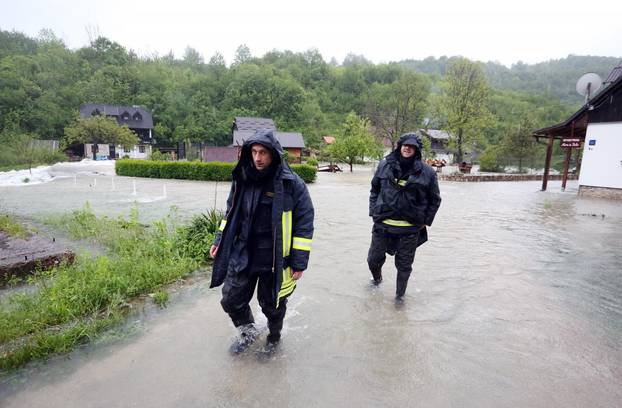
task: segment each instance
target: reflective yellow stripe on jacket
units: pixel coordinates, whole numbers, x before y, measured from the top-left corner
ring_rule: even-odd
[[[311,250],[311,246],[312,240],[307,238],[297,237],[293,236],[293,248],[299,250],[309,251]]]
[[[223,232],[226,225],[227,221],[226,219],[222,219],[220,224],[218,230],[222,232],[222,230]]]
[[[282,235],[283,247],[282,249],[284,258],[290,256],[292,241],[292,211],[285,211],[282,215]],[[296,281],[293,279],[291,267],[288,266],[287,268],[283,268],[282,275],[282,280],[281,287],[278,294],[277,307],[279,306],[280,300],[293,292],[296,286]]]
[[[406,221],[400,220],[386,219],[382,221],[382,223],[393,226],[401,226],[405,227],[410,226],[414,226],[414,224],[412,224]]]

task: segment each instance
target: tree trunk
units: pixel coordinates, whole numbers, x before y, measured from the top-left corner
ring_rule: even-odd
[[[462,131],[461,127],[458,131],[457,146],[458,151],[457,154],[457,163],[462,163],[463,159],[462,140],[463,129]]]
[[[353,161],[352,159],[349,163],[350,168],[350,172],[353,172]]]

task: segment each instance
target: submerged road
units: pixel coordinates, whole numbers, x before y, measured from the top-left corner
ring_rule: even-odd
[[[419,249],[404,305],[394,304],[395,270],[390,256],[384,270],[385,280],[379,288],[371,287],[365,260],[372,226],[366,212],[371,168],[357,168],[353,174],[321,174],[310,190],[316,209],[316,230],[310,264],[290,302],[281,346],[277,354],[269,359],[256,352],[266,338],[262,336],[256,348],[237,358],[226,353],[235,331],[219,305],[220,292],[203,281],[181,290],[166,310],[132,317],[124,328],[70,354],[32,365],[0,380],[0,407],[325,407],[329,406],[540,407],[616,407],[622,398],[622,203],[576,196],[576,181],[563,193],[559,192],[559,182],[549,183],[549,192],[539,192],[540,182],[490,183],[440,183],[443,204],[429,233],[430,241]],[[22,187],[0,187],[3,208],[28,218],[82,207],[87,199],[97,214],[127,213],[129,203],[136,202],[146,221],[166,215],[173,204],[181,217],[188,217],[213,205],[224,206],[227,184],[136,179],[114,177],[102,166],[96,175],[83,168],[75,179],[70,168],[49,183]],[[252,306],[260,325],[266,325],[255,299]]]

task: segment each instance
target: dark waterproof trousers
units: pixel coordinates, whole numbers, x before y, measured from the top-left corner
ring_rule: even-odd
[[[396,289],[396,295],[403,296],[405,292],[408,280],[412,271],[412,267],[414,260],[419,237],[419,232],[404,235],[398,234],[394,234],[375,228],[372,231],[372,241],[368,253],[367,263],[374,277],[379,276],[386,259],[386,254],[395,255],[395,265],[397,270]]]
[[[252,262],[247,268],[239,272],[235,272],[230,269],[227,274],[223,287],[221,304],[225,312],[228,313],[233,323],[236,327],[252,323],[254,323],[254,317],[249,304],[252,299],[255,288],[257,285],[257,297],[263,313],[267,317],[268,323],[268,328],[271,334],[279,334],[283,325],[283,320],[285,316],[287,299],[282,299],[277,309],[273,301],[274,279],[271,266],[263,265]]]

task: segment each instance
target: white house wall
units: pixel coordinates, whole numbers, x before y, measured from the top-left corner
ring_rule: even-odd
[[[148,158],[151,153],[152,149],[152,145],[144,145],[144,153],[140,153],[140,146],[137,145],[132,147],[127,153],[122,145],[117,145],[115,148],[116,155],[120,158],[128,157],[134,159],[144,159]],[[97,160],[101,160],[114,159],[109,157],[110,153],[109,144],[98,144]],[[88,158],[92,158],[92,144],[85,144],[85,150],[84,157]]]
[[[579,185],[584,186],[604,187],[622,189],[622,122],[615,122],[613,123],[605,123],[589,124],[587,128],[580,174],[579,181]]]
[[[107,159],[110,153],[108,144],[98,144],[97,155],[98,160],[103,160]],[[92,144],[85,144],[85,147],[84,154],[86,158],[93,158],[92,149]]]
[[[148,158],[152,150],[152,146],[148,145],[144,145],[144,153],[139,152],[139,146],[133,146],[129,152],[125,152],[124,146],[116,146],[116,152],[119,158],[123,158],[127,156],[132,159],[144,159]]]
[[[454,155],[451,153],[441,153],[437,152],[436,155],[435,154],[433,158],[431,155],[428,157],[426,157],[426,159],[431,158],[431,159],[444,160],[448,163],[453,163],[454,159]]]

